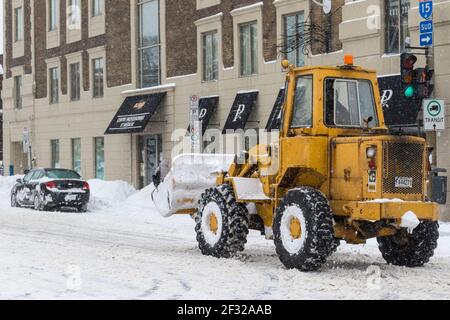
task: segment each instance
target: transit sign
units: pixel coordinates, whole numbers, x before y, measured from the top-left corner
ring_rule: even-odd
[[[423,101],[424,126],[426,131],[445,130],[445,104],[443,100],[433,99],[428,99]]]

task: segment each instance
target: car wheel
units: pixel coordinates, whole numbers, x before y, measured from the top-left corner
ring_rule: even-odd
[[[11,196],[11,207],[20,207],[19,203],[18,203],[16,194],[14,193],[12,193]]]
[[[43,202],[41,197],[40,194],[35,194],[33,201],[35,211],[43,211],[44,209]]]
[[[87,211],[87,205],[83,205],[79,207],[78,206],[77,211],[80,213],[86,213]]]

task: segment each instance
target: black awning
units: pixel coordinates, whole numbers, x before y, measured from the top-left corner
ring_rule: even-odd
[[[144,95],[128,97],[124,101],[104,134],[116,134],[135,133],[143,131],[161,103],[166,94],[165,92],[161,93],[157,93],[149,95]]]
[[[285,94],[285,88],[280,89],[280,90],[274,105],[265,129],[265,130],[269,132],[272,131],[280,130],[281,126],[282,114],[282,108],[284,100]]]
[[[223,134],[226,134],[228,130],[234,130],[245,129],[245,126],[255,105],[259,92],[257,91],[251,91],[253,92],[238,93],[236,97],[223,130]]]
[[[394,76],[382,76],[378,77],[381,99],[386,125],[390,126],[397,125],[402,125],[417,124],[417,118],[421,108],[422,102],[419,100],[411,99],[404,97],[401,87],[401,78],[399,74]]]
[[[199,101],[199,119],[202,123],[202,134],[205,134],[206,131],[211,118],[218,106],[219,98],[219,96],[213,96],[209,97],[201,97]],[[189,124],[188,131],[189,133],[190,131],[190,126]]]

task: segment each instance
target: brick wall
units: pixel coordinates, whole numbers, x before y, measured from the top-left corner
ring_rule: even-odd
[[[313,41],[311,47],[313,54],[322,54],[322,53],[338,51],[342,49],[342,44],[339,38],[339,25],[342,21],[342,7],[345,3],[345,0],[332,0],[332,6],[331,13],[327,15],[324,14],[322,7],[319,6],[311,2],[310,7],[311,7],[310,14],[310,23],[320,26],[320,29],[329,34],[328,39],[328,44],[318,40],[319,37],[314,38],[314,34],[312,34]]]
[[[5,46],[4,50],[5,56],[4,66],[5,78],[11,78],[11,67],[24,66],[24,71],[26,75],[32,73],[32,69],[31,26],[31,7],[30,0],[24,0],[24,56],[13,58],[13,18],[12,5],[11,1],[4,1],[4,24],[5,30],[11,30],[11,32],[5,32],[4,35]]]
[[[233,19],[230,13],[234,9],[259,2],[261,0],[224,0],[218,5],[196,11],[196,0],[184,0],[182,1],[166,1],[166,32],[167,54],[167,77],[191,74],[197,72],[197,31],[194,22],[199,19],[217,14],[221,12],[224,14],[222,23],[223,33],[223,60],[225,68],[234,66],[233,22]],[[276,28],[276,10],[273,4],[273,0],[264,0],[263,13],[263,29],[264,57],[266,61],[276,60],[277,54],[277,50],[276,43],[277,39]]]
[[[131,42],[130,19],[130,0],[115,0],[113,5],[108,5],[112,2],[105,2],[106,6],[105,15],[106,33],[89,39],[89,10],[88,1],[82,1],[82,7],[81,40],[73,43],[67,43],[66,34],[66,10],[67,0],[60,0],[60,46],[55,48],[47,49],[47,13],[45,1],[34,1],[35,70],[36,86],[34,96],[38,99],[47,97],[47,80],[48,74],[45,60],[56,57],[60,57],[61,71],[61,90],[64,95],[68,93],[67,73],[68,67],[65,55],[76,52],[82,52],[83,63],[82,86],[85,91],[90,90],[89,61],[88,49],[102,46],[106,46],[106,83],[109,87],[122,85],[131,83]],[[12,62],[8,65],[8,76],[10,73],[10,66],[25,65],[25,73],[31,73],[31,19],[27,18],[31,11],[29,0],[25,0],[26,4],[25,9],[25,56],[12,60],[12,32],[5,33],[7,59]],[[12,30],[12,15],[5,14],[5,30]],[[5,1],[5,12],[11,13],[11,2]]]

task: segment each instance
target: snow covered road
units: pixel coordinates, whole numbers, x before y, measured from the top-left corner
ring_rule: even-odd
[[[0,299],[101,299],[338,299],[450,299],[450,223],[441,224],[439,247],[434,258],[423,268],[411,269],[386,265],[373,240],[364,246],[342,245],[320,272],[304,273],[283,268],[275,253],[272,242],[264,240],[256,231],[250,234],[246,250],[239,259],[223,260],[202,256],[196,245],[193,222],[190,217],[179,216],[166,219],[159,217],[150,204],[149,189],[138,194],[120,182],[113,186],[93,182],[94,195],[90,213],[85,214],[65,213],[39,213],[31,210],[10,208],[8,189],[11,182],[0,177]]]

